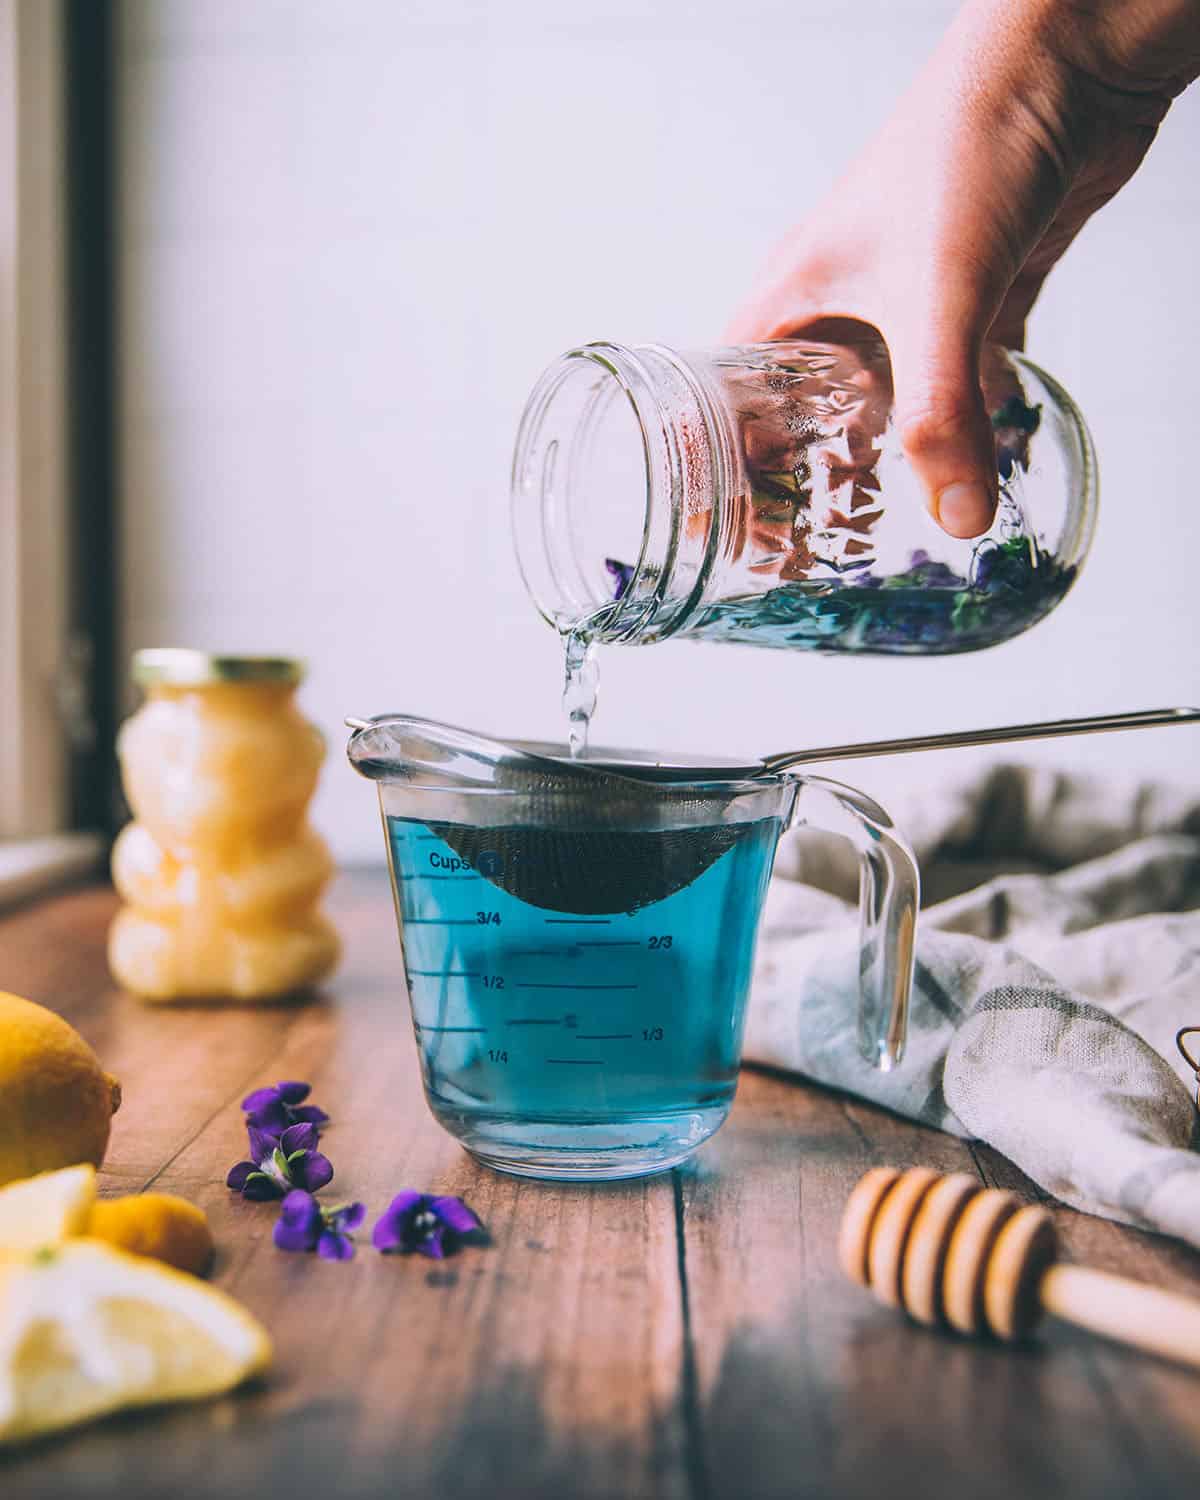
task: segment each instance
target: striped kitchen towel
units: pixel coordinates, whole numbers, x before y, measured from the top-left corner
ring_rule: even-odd
[[[925,799],[914,798],[901,820],[919,858],[924,892],[908,1048],[897,1070],[879,1074],[859,1057],[856,1033],[858,955],[853,851],[843,842],[799,830],[782,841],[762,925],[746,1035],[745,1057],[853,1092],[909,1117],[995,1146],[1049,1193],[1082,1210],[1200,1244],[1200,1141],[1193,1075],[1174,1044],[1179,1028],[1200,1023],[1200,791],[1160,784],[1130,785],[1043,768],[1000,766]]]

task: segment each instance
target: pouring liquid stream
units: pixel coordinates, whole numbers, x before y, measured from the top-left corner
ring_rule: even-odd
[[[589,621],[564,633],[564,685],[562,703],[569,722],[568,739],[571,759],[580,759],[586,757],[590,722],[597,704],[599,671],[597,659],[597,640],[587,628]]]
[[[562,704],[568,719],[568,740],[571,759],[586,758],[590,723],[596,709],[599,679],[598,646],[622,600],[619,593],[617,598],[605,603],[582,619],[560,624],[559,628],[564,647],[564,684]]]

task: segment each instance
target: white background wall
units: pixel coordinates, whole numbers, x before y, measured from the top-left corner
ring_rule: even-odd
[[[372,793],[343,763],[341,716],[402,709],[498,732],[558,736],[559,645],[523,596],[507,537],[507,466],[519,411],[538,370],[563,348],[588,338],[713,343],[773,240],[820,193],[882,117],[955,8],[944,0],[739,0],[507,0],[122,0],[119,29],[121,481],[124,645],[179,644],[300,654],[312,662],[304,703],[332,741],[316,817],[345,859],[382,856]],[[1175,107],[1138,178],[1083,234],[1051,281],[1031,328],[1029,350],[1074,392],[1093,428],[1101,460],[1103,511],[1092,558],[1067,604],[1034,632],[989,654],[931,661],[843,660],[682,643],[606,654],[598,739],[737,752],[1199,699],[1200,434],[1200,86]],[[1030,749],[1024,757],[1195,777],[1199,732],[1174,730]],[[940,777],[964,764],[959,753],[843,773],[904,803],[903,783]]]

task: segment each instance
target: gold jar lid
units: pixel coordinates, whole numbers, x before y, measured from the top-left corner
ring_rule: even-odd
[[[224,683],[262,683],[295,684],[301,681],[305,673],[305,663],[297,659],[271,656],[242,656],[213,654],[190,648],[155,648],[136,651],[132,658],[131,675],[134,682],[143,687],[160,686],[195,687]]]

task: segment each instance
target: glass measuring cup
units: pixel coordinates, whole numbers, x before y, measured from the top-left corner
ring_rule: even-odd
[[[912,855],[883,810],[853,788],[786,770],[688,762],[599,750],[585,762],[570,762],[562,745],[498,741],[426,721],[396,715],[357,721],[347,750],[353,766],[378,786],[414,1026],[428,1102],[437,1120],[480,1160],[501,1170],[534,1177],[592,1179],[634,1176],[666,1169],[682,1160],[723,1124],[735,1094],[757,926],[780,832],[804,823],[844,834],[861,857],[860,1045],[871,1065],[890,1069],[901,1057],[910,987],[918,878]]]

